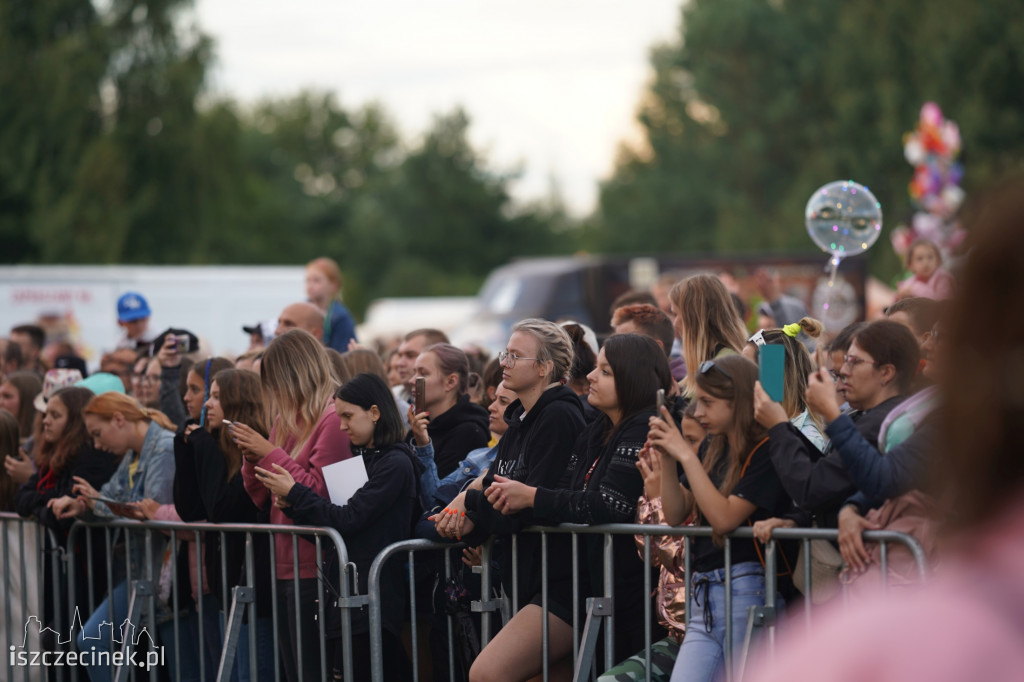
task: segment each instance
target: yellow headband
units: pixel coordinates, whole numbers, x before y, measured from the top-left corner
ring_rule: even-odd
[[[783,326],[782,330],[788,337],[794,338],[798,335],[801,330],[801,327],[799,323],[794,323]]]

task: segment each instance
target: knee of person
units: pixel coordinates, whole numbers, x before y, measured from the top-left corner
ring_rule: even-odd
[[[500,679],[500,671],[493,669],[493,666],[489,665],[487,659],[478,657],[473,663],[469,672],[469,682],[491,682]]]

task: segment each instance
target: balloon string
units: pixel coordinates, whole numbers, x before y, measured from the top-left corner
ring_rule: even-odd
[[[838,255],[833,255],[829,261],[828,273],[829,273],[828,285],[826,291],[825,300],[823,306],[823,310],[826,314],[829,309],[834,290],[834,286],[838,268],[842,257]]]

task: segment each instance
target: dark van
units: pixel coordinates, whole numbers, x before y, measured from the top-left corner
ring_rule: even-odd
[[[795,255],[761,255],[707,256],[676,254],[630,256],[590,255],[520,259],[496,269],[488,276],[478,296],[478,306],[469,323],[452,334],[453,341],[480,343],[494,350],[504,348],[511,326],[518,320],[535,317],[557,321],[570,319],[591,326],[600,337],[610,332],[610,306],[618,296],[632,289],[647,289],[663,273],[676,273],[681,278],[701,272],[728,273],[735,281],[747,303],[758,300],[759,295],[752,275],[760,266],[777,270],[785,292],[804,301],[812,315],[824,320],[829,331],[837,331],[850,322],[863,318],[865,305],[866,258],[851,258],[842,263],[831,296],[830,315],[824,316],[822,305],[827,288],[826,257],[819,253]]]

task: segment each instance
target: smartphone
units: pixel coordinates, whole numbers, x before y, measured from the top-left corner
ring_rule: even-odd
[[[424,412],[426,408],[425,405],[425,378],[420,376],[415,378],[414,401],[414,410],[416,414]]]
[[[109,506],[116,505],[121,506],[125,506],[129,503],[112,499],[101,495],[94,496],[85,496],[95,501],[103,502]]]
[[[664,389],[658,389],[656,396],[656,404],[657,416],[660,418],[662,415],[662,409],[666,403],[666,394]]]
[[[176,348],[179,353],[186,354],[191,353],[190,338],[186,333],[181,335],[173,335],[176,342]]]
[[[229,426],[233,426],[234,423],[228,420],[224,419],[222,419],[222,424]]]
[[[773,402],[782,402],[784,398],[784,382],[785,348],[782,344],[769,344],[758,348],[759,382]]]

